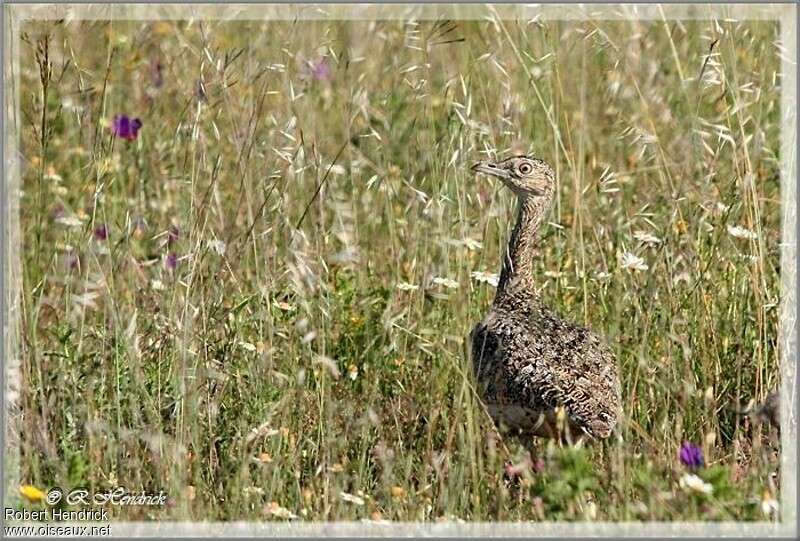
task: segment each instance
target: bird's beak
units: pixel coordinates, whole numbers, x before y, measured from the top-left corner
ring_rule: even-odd
[[[502,179],[508,179],[510,175],[507,170],[497,166],[494,162],[486,161],[482,161],[474,164],[471,168],[474,171],[478,173],[482,173]]]

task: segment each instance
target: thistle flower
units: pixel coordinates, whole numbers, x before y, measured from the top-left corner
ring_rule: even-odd
[[[137,118],[132,119],[126,115],[121,114],[115,116],[112,122],[111,128],[114,135],[126,140],[135,140],[138,136],[138,132],[142,125],[141,119]]]
[[[172,270],[176,269],[178,262],[178,258],[176,253],[174,252],[170,252],[167,257],[166,260],[166,265],[168,269]]]
[[[94,238],[99,241],[104,241],[108,239],[108,229],[106,225],[102,224],[94,229]]]
[[[682,444],[679,454],[680,461],[686,466],[690,468],[698,468],[704,466],[704,456],[701,448],[690,442],[687,441]]]

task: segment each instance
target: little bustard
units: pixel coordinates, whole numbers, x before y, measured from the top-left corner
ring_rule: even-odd
[[[604,438],[609,436],[617,422],[621,400],[616,359],[604,342],[588,329],[561,319],[543,304],[535,286],[533,271],[535,237],[541,223],[551,204],[555,188],[555,175],[550,166],[540,159],[523,156],[516,156],[499,162],[478,162],[471,169],[498,178],[518,197],[518,217],[509,241],[493,303],[489,311],[470,333],[472,361],[480,395],[496,425],[515,431],[521,438],[544,437],[560,437],[576,443],[585,437]]]

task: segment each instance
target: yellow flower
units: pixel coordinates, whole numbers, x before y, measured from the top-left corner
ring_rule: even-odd
[[[43,491],[31,485],[22,485],[19,489],[20,494],[29,501],[33,503],[37,503],[45,499],[46,495]]]

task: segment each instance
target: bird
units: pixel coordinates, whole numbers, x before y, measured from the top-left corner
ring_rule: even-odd
[[[536,437],[551,438],[577,445],[587,439],[605,439],[611,435],[621,414],[621,389],[616,358],[606,343],[589,329],[561,318],[544,303],[536,287],[534,264],[537,232],[551,206],[556,188],[556,179],[553,169],[542,159],[517,154],[501,161],[480,161],[472,166],[473,172],[500,179],[517,197],[517,217],[503,260],[495,297],[488,311],[469,333],[472,367],[477,384],[476,389],[495,425],[507,431],[514,431],[529,449]]]

